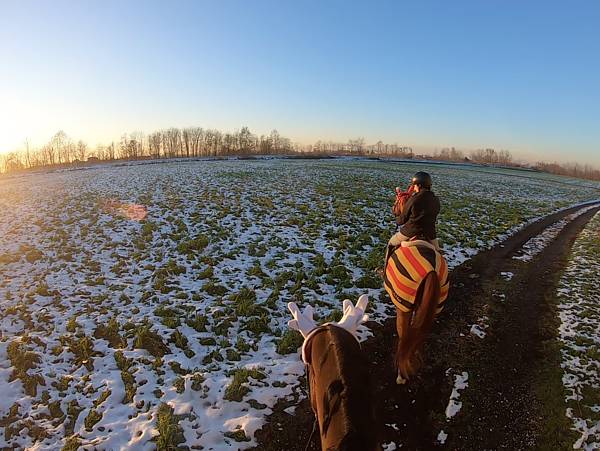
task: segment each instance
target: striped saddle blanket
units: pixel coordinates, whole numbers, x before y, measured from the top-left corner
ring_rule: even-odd
[[[384,286],[397,308],[404,312],[411,312],[414,308],[415,298],[421,282],[429,272],[436,271],[440,282],[440,297],[436,314],[440,313],[448,296],[449,284],[447,263],[439,251],[429,242],[418,240],[404,242],[396,248],[387,261],[384,277]]]

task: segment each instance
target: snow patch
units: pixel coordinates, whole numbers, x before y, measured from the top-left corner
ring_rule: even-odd
[[[468,385],[468,372],[463,372],[455,376],[455,380],[453,389],[447,406],[445,412],[447,420],[453,417],[461,410],[462,406],[462,402],[459,401],[460,394],[459,391],[465,389]]]

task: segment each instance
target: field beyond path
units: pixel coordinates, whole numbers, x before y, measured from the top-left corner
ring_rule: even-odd
[[[293,407],[304,398],[303,367],[298,354],[299,334],[288,329],[287,302],[314,305],[321,322],[338,319],[343,299],[369,294],[370,329],[360,327],[361,339],[376,334],[365,346],[376,364],[376,383],[381,391],[385,440],[408,446],[460,439],[453,429],[469,413],[468,400],[478,382],[466,358],[485,348],[494,331],[495,308],[510,309],[511,285],[487,288],[503,272],[516,274],[543,261],[544,251],[558,235],[560,242],[572,225],[584,220],[591,211],[575,218],[562,209],[598,198],[598,183],[521,171],[439,164],[431,167],[418,163],[348,160],[297,161],[267,159],[247,161],[176,161],[90,168],[3,178],[0,187],[0,448],[74,449],[78,448],[159,450],[180,447],[211,450],[244,449],[287,437],[290,450],[301,446],[296,433],[279,431],[286,421],[310,433],[312,417]],[[394,310],[374,269],[380,266],[384,247],[395,227],[390,211],[395,186],[405,185],[416,170],[428,167],[442,203],[438,232],[450,267],[456,269],[454,293],[431,344],[429,365],[415,382],[403,389],[387,385],[393,336],[386,320]],[[482,254],[514,233],[524,241],[512,258],[490,260],[495,278],[477,268],[502,249]],[[291,408],[261,432],[266,420],[283,406]],[[402,415],[384,416],[401,408]]]

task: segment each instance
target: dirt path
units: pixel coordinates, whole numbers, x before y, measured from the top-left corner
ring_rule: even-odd
[[[537,236],[552,224],[583,207],[575,207],[551,215],[531,224],[492,249],[481,253],[453,270],[450,296],[445,310],[437,322],[427,345],[426,363],[419,375],[404,386],[396,386],[391,360],[396,337],[393,318],[382,325],[369,324],[375,336],[363,343],[363,350],[372,363],[372,381],[382,443],[395,443],[403,449],[512,449],[530,449],[539,445],[539,437],[546,427],[545,408],[540,400],[539,381],[547,365],[546,341],[554,336],[546,321],[553,308],[547,300],[552,298],[558,276],[576,236],[599,208],[587,211],[566,225],[557,239],[548,244],[532,261],[526,263],[512,258],[530,238]],[[287,450],[320,449],[318,432],[309,440],[314,418],[308,402],[305,398],[291,415],[282,410],[297,403],[285,401],[279,403],[266,426],[257,432],[259,450]],[[460,393],[461,410],[454,418],[447,419],[445,413],[456,375],[467,371],[469,387]],[[479,338],[469,333],[471,326],[479,322],[488,326],[485,339]],[[437,440],[441,430],[448,436],[443,445]],[[500,276],[502,272],[513,274],[512,278]]]

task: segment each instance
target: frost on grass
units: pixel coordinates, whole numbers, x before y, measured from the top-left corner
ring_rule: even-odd
[[[600,215],[596,214],[577,239],[573,247],[570,259],[559,283],[558,295],[560,320],[559,335],[562,346],[561,352],[562,356],[563,382],[567,395],[566,401],[567,407],[566,415],[571,419],[574,428],[580,436],[573,446],[577,449],[595,450],[600,448],[600,270]]]
[[[394,229],[390,210],[395,185],[407,183],[416,167],[412,165],[343,161],[266,161],[171,162],[162,164],[100,167],[85,171],[67,171],[0,180],[0,444],[0,448],[77,449],[149,449],[187,444],[211,449],[244,448],[255,444],[254,435],[278,399],[303,397],[299,378],[305,371],[296,351],[302,340],[287,328],[287,301],[313,304],[322,321],[338,317],[342,299],[368,293],[371,297],[369,316],[379,322],[392,310],[374,270],[381,265],[384,246]],[[596,185],[555,183],[559,178],[537,174],[519,184],[523,190],[512,187],[510,171],[470,172],[466,169],[440,165],[431,171],[443,205],[439,233],[451,268],[536,217],[593,197]],[[124,215],[116,206],[143,205],[145,215]],[[365,339],[370,332],[362,327],[359,335]]]

